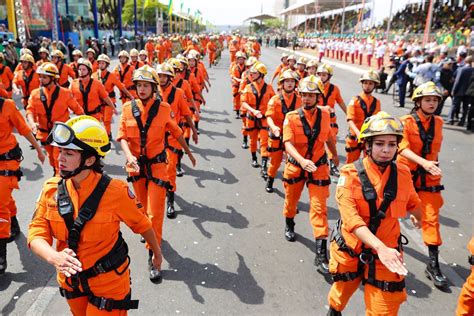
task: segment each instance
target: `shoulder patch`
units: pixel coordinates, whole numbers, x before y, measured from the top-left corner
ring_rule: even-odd
[[[289,123],[288,119],[286,117],[283,123],[284,126],[288,125]]]
[[[338,180],[337,186],[342,186],[342,188],[345,184],[346,177],[344,176],[340,176]]]
[[[170,114],[171,118],[175,118],[175,114],[174,111],[170,111]]]
[[[136,197],[132,190],[129,188],[127,188],[127,192],[130,199],[135,199]]]

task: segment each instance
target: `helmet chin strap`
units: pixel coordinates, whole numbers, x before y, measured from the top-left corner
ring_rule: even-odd
[[[367,151],[366,152],[367,154],[370,158],[376,165],[384,168],[390,165],[392,161],[396,161],[397,155],[397,153],[395,153],[394,157],[392,160],[386,161],[380,161],[375,159],[372,155],[372,145],[373,144],[369,143],[369,147]]]
[[[92,167],[84,165],[87,158],[86,158],[84,153],[81,152],[81,159],[79,167],[71,171],[66,171],[60,170],[60,177],[63,179],[69,179],[77,175],[84,170],[88,169],[92,169]]]

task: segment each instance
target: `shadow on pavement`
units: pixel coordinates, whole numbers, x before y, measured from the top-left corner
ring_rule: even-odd
[[[459,227],[459,222],[455,220],[444,216],[440,214],[439,216],[439,220],[440,224],[450,227]]]
[[[200,121],[202,121],[214,124],[230,124],[231,122],[228,118],[222,119],[218,119],[210,117],[201,117]]]
[[[223,168],[224,171],[222,175],[215,172],[210,171],[198,170],[190,168],[183,164],[182,167],[185,172],[185,176],[190,176],[195,178],[194,180],[199,188],[204,188],[203,181],[218,181],[224,184],[234,184],[240,181],[226,168]]]
[[[236,138],[236,136],[227,129],[225,133],[217,132],[208,130],[204,130],[200,129],[200,131],[201,135],[205,135],[210,138],[210,139],[215,140],[215,137],[234,138]]]
[[[211,161],[207,158],[210,157],[219,157],[227,159],[231,159],[236,157],[235,156],[229,149],[224,150],[226,151],[222,151],[211,149],[205,149],[193,146],[190,147],[192,147],[192,151],[194,155],[198,155],[200,156],[207,161]]]
[[[33,181],[35,181],[43,178],[44,176],[43,169],[40,164],[35,162],[34,164],[35,166],[34,170],[33,168],[32,170],[24,167],[21,167],[23,174],[26,178],[26,180]]]
[[[229,112],[225,111],[227,110],[222,111],[218,111],[210,110],[204,108],[200,111],[203,113],[215,115],[229,115]]]
[[[103,169],[104,169],[105,172],[110,175],[121,176],[127,176],[127,172],[125,170],[124,165],[106,164]]]
[[[193,222],[205,238],[211,238],[214,236],[204,228],[202,224],[206,222],[224,223],[236,229],[243,229],[248,227],[249,222],[245,216],[236,211],[234,207],[227,205],[226,209],[231,211],[229,212],[224,212],[214,208],[207,206],[195,201],[190,203],[185,200],[176,194],[175,199],[176,204],[180,207],[182,211],[178,212],[178,216],[184,215],[185,216],[194,217]]]
[[[0,312],[0,315],[7,315],[12,314],[15,309],[16,304],[19,300],[19,298],[30,290],[37,288],[43,288],[47,283],[55,271],[53,267],[43,262],[30,251],[27,247],[27,241],[24,234],[20,233],[14,243],[8,244],[8,252],[12,252],[14,245],[17,245],[20,256],[20,261],[23,267],[24,272],[18,273],[10,273],[8,267],[5,274],[0,279],[0,292],[2,292],[8,288],[13,282],[22,284],[12,295],[10,299]],[[14,298],[18,296],[18,300]]]
[[[202,264],[190,258],[184,258],[178,252],[173,249],[167,241],[162,241],[162,250],[165,258],[172,270],[163,270],[163,278],[167,280],[182,281],[187,285],[194,300],[202,304],[205,304],[205,299],[198,291],[198,286],[214,289],[219,289],[227,291],[232,291],[239,299],[242,303],[252,305],[263,304],[265,293],[264,289],[260,287],[246,264],[243,256],[236,252],[239,263],[236,273],[225,271],[212,263]]]

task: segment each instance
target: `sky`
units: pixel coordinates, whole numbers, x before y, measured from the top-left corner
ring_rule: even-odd
[[[263,6],[263,13],[275,15],[274,8],[274,0],[173,0],[174,11],[179,11],[182,2],[185,14],[190,7],[192,15],[196,10],[200,10],[204,21],[208,20],[212,25],[241,25],[246,18],[258,15],[260,14]],[[381,21],[389,15],[390,5],[390,0],[375,0],[374,12],[375,12],[376,21]],[[393,0],[393,14],[410,2],[414,3],[422,0]],[[168,0],[161,0],[162,3],[168,3]]]

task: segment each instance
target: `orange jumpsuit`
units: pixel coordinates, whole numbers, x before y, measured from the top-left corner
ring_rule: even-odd
[[[327,208],[326,202],[329,195],[329,183],[330,185],[329,170],[325,150],[325,145],[328,140],[334,136],[330,127],[330,119],[328,110],[316,108],[313,113],[302,108],[298,110],[288,113],[283,124],[283,143],[289,142],[294,146],[298,153],[307,159],[311,159],[317,165],[317,169],[314,173],[309,174],[302,169],[296,161],[288,158],[284,170],[283,177],[285,192],[285,200],[283,214],[286,218],[294,218],[297,213],[297,206],[305,183],[307,183],[310,200],[309,218],[313,229],[313,234],[316,239],[321,239],[328,236]],[[311,129],[314,125],[319,123],[319,134],[314,143],[313,149],[311,153],[307,153],[308,149],[309,140],[304,132],[303,123],[300,117],[300,111],[302,111],[305,119]]]
[[[132,95],[135,98],[137,98],[135,85],[134,84],[132,80],[133,73],[135,69],[133,66],[128,63],[126,64],[120,64],[115,68],[114,72],[119,80]],[[122,93],[120,99],[121,97],[122,104],[126,103],[129,100],[127,96],[123,94]]]
[[[200,95],[202,92],[204,85],[204,74],[201,68],[199,67],[192,67],[194,68],[190,68],[190,72],[193,73],[195,78],[199,88],[198,87],[199,92],[194,94],[195,105],[197,109],[198,112],[200,112],[201,106],[203,102],[203,100]],[[194,116],[194,122],[199,122],[200,118],[196,116]],[[193,83],[191,83],[193,90],[193,91],[197,88],[193,87]]]
[[[158,59],[158,61],[160,64],[164,62],[165,57],[166,53],[166,49],[164,45],[163,47],[163,44],[159,43],[157,45],[156,43],[155,49]]]
[[[245,70],[245,65],[240,66],[237,63],[232,67],[231,72],[232,90],[234,111],[238,111],[240,108],[240,98],[241,98],[239,90],[240,82],[237,81],[232,78],[237,78],[241,79],[243,74]]]
[[[206,47],[208,52],[209,52],[209,57],[208,55],[209,61],[209,66],[213,65],[215,63],[217,47],[215,43],[211,41],[207,43]]]
[[[256,41],[252,43],[253,56],[254,56],[258,59],[260,58],[261,52],[261,48],[260,44]]]
[[[61,66],[58,66],[58,68],[60,76],[58,80],[58,83],[61,87],[68,88],[70,83],[69,82],[69,77],[75,80],[76,76],[75,72],[72,67],[67,64],[61,63]]]
[[[32,115],[35,122],[39,123],[38,130],[35,136],[42,144],[48,154],[49,163],[55,171],[58,170],[59,165],[58,164],[59,148],[46,143],[49,134],[55,122],[66,122],[70,117],[70,111],[74,112],[76,115],[80,115],[84,114],[83,108],[79,104],[77,100],[68,89],[56,85],[49,89],[44,87],[33,90],[29,99],[26,109],[26,115]],[[41,100],[41,90],[46,98],[46,106]],[[53,94],[55,98],[53,101]]]
[[[14,101],[9,99],[0,99],[0,126],[3,126],[0,130],[0,155],[5,154],[19,145],[13,133],[14,128],[18,131],[20,135],[24,136],[32,132],[24,118],[17,108]],[[11,217],[16,216],[17,212],[15,201],[12,195],[13,189],[19,189],[18,183],[19,179],[17,176],[0,175],[0,239],[10,238]],[[16,172],[20,170],[20,160],[0,160],[0,172],[7,171]]]
[[[100,81],[91,78],[86,81],[75,79],[71,82],[70,90],[75,98],[79,103],[84,110],[84,114],[92,116],[98,120],[103,122],[102,107],[102,100],[108,97],[108,94]]]
[[[251,153],[255,153],[257,150],[257,142],[260,141],[260,153],[262,158],[265,158],[269,156],[267,149],[268,145],[268,125],[265,116],[267,109],[268,103],[275,93],[271,85],[265,83],[263,79],[262,79],[261,83],[253,82],[244,87],[241,97],[241,101],[246,103],[251,107],[262,112],[262,118],[259,119],[249,112],[247,112],[246,129],[250,138],[250,149]]]
[[[282,72],[282,69],[287,66],[288,65],[286,65],[282,63],[283,64],[278,65],[278,66],[275,71],[274,73],[271,81],[273,82],[274,79],[279,77]]]
[[[88,60],[91,62],[92,66],[92,70],[93,74],[95,72],[97,72],[98,68],[98,61],[96,60]]]
[[[8,94],[8,98],[12,98],[12,82],[14,77],[12,72],[9,67],[4,66],[6,65],[0,64],[0,83],[1,83]]]
[[[365,119],[379,112],[381,108],[380,101],[371,95],[368,95],[362,92],[357,96],[352,98],[350,102],[347,107],[347,121],[353,121],[357,128],[360,130]],[[362,151],[362,148],[358,142],[356,134],[349,128],[348,130],[348,134],[346,137],[346,144],[345,148],[347,156],[346,163],[351,163],[359,158]]]
[[[370,213],[369,204],[364,198],[361,182],[354,164],[349,164],[341,168],[341,173],[337,187],[336,200],[338,204],[342,222],[340,232],[348,249],[341,248],[334,239],[331,241],[329,269],[335,280],[329,292],[328,299],[330,307],[338,311],[343,310],[363,279],[367,279],[369,274],[369,266],[359,262],[359,255],[362,251],[363,243],[352,233],[357,228],[369,225]],[[411,176],[410,171],[402,164],[397,164],[397,186],[396,199],[390,205],[376,232],[376,236],[388,247],[397,249],[402,254],[402,250],[399,244],[400,230],[399,218],[407,217],[406,211],[411,211],[419,207],[420,201],[410,180]],[[406,291],[404,287],[404,277],[390,271],[382,264],[378,258],[374,258],[375,274],[374,278],[378,281],[394,282],[402,287],[392,292],[385,291],[367,282],[364,287],[364,291],[366,310],[366,315],[397,315],[400,306],[406,299]],[[384,196],[384,189],[389,179],[390,173],[390,165],[382,175],[376,164],[364,157],[363,164],[369,180],[373,185],[377,195],[377,204],[379,208]],[[343,278],[343,273],[355,273],[349,278]],[[352,257],[349,252],[354,252]],[[374,255],[374,249],[370,252]]]
[[[28,99],[32,91],[40,86],[39,77],[34,69],[30,68],[26,72],[23,69],[15,73],[14,77],[13,82],[16,86],[22,90],[22,102],[25,108],[27,105]]]
[[[194,114],[196,110],[194,101],[193,92],[191,85],[188,80],[185,80],[183,75],[181,76],[175,76],[175,77],[172,83],[178,88],[181,88],[184,92],[188,106],[188,107],[192,114]],[[184,138],[189,140],[191,136],[191,129],[184,117],[182,117],[180,122],[179,123],[179,124],[183,131],[184,137]]]
[[[270,162],[268,170],[268,177],[275,178],[282,161],[285,148],[282,140],[283,130],[283,124],[286,114],[301,107],[301,99],[297,93],[293,92],[289,94],[281,91],[281,94],[277,94],[270,99],[265,116],[272,119],[275,125],[280,128],[280,137],[276,137],[269,131],[268,150],[270,157]]]
[[[200,96],[201,90],[200,86],[196,77],[192,71],[188,69],[184,73],[183,71],[182,77],[186,81],[188,82],[192,90],[194,102],[194,105],[195,111],[192,111],[195,113],[200,111],[200,105],[202,102],[202,100]],[[191,135],[191,132],[190,127],[185,127],[184,132],[184,138],[189,139]],[[194,114],[193,118],[194,122],[197,122],[196,117]]]
[[[409,167],[412,173],[414,181],[414,185],[422,202],[421,206],[422,212],[422,234],[424,242],[427,246],[432,245],[438,246],[442,244],[439,220],[439,212],[444,202],[440,191],[445,188],[441,185],[441,176],[433,176],[415,163],[399,155],[398,160]],[[420,133],[416,120],[412,115],[406,115],[401,118],[404,128],[404,137],[399,147],[399,153],[408,148],[421,157],[423,148],[428,143],[421,140]],[[442,132],[443,120],[440,116],[433,116],[430,118],[425,118],[419,110],[416,114],[419,118],[426,135],[430,128],[430,124],[433,124],[434,130],[433,139],[429,151],[424,158],[431,161],[437,161],[443,138]]]
[[[154,53],[155,49],[154,45],[152,41],[147,41],[147,43],[145,45],[145,49],[147,53],[148,60],[151,62],[149,63],[153,62],[155,54],[154,56]]]
[[[471,266],[471,273],[467,279],[462,289],[459,297],[458,304],[456,312],[456,316],[466,316],[474,314],[474,237],[472,237],[469,243],[468,248],[470,252],[470,257],[472,261],[470,262]]]
[[[228,44],[230,55],[230,61],[233,62],[236,60],[236,56],[235,58],[237,52],[240,49],[238,43],[233,43],[232,41]]]
[[[133,62],[135,61],[130,61],[130,65],[134,67],[134,69],[138,69],[142,67],[144,64],[144,63],[138,60],[137,61]]]
[[[324,91],[318,100],[318,105],[323,106],[330,106],[331,108],[330,114],[331,122],[331,127],[333,131],[337,138],[338,131],[338,127],[337,120],[335,112],[335,107],[336,103],[341,104],[344,102],[340,93],[340,89],[335,85],[328,82],[324,84]],[[327,153],[330,160],[332,160],[332,154],[328,149]]]
[[[246,86],[251,83],[249,70],[245,70],[241,77],[241,80],[239,87],[240,102],[239,106],[240,112],[240,116],[242,120],[242,123],[241,132],[244,137],[248,136],[248,132],[246,128],[246,120],[247,122],[246,112],[247,110],[241,107],[242,103],[242,94]]]
[[[161,102],[159,110],[156,116],[152,121],[148,130],[145,148],[143,150],[140,145],[140,130],[136,121],[132,113],[132,105],[131,101],[123,105],[118,134],[117,141],[126,140],[133,155],[139,159],[142,154],[148,159],[152,159],[165,152],[165,133],[169,132],[172,137],[177,138],[181,136],[182,132],[175,120],[171,116],[171,107],[165,102]],[[129,181],[131,181],[138,198],[143,204],[150,219],[159,244],[161,245],[166,192],[169,187],[167,172],[166,159],[161,162],[154,163],[150,163],[150,168],[147,172],[145,165],[140,165],[140,170],[142,174],[133,172],[129,173]],[[136,102],[141,114],[141,120],[144,127],[148,118],[149,112],[154,102],[153,98],[144,106],[138,98]],[[151,174],[147,173],[151,170]]]
[[[123,83],[119,81],[115,73],[110,72],[107,70],[103,71],[99,71],[93,74],[92,77],[93,79],[98,80],[103,84],[106,91],[109,97],[114,104],[116,104],[116,95],[114,89],[116,86],[120,90],[122,95],[124,90],[126,89]],[[111,123],[113,115],[114,110],[111,106],[103,105],[102,108],[103,119],[104,125],[108,134],[111,135]]]
[[[178,88],[171,84],[170,84],[164,89],[160,86],[159,88],[160,94],[165,102],[171,105],[171,115],[177,124],[180,124],[182,118],[193,115],[189,108],[184,91],[182,89]],[[166,137],[166,149],[168,162],[167,167],[167,173],[170,184],[174,187],[169,190],[175,193],[176,189],[176,167],[179,159],[183,154],[182,147],[177,140],[177,139],[170,135]]]
[[[74,62],[69,63],[69,65],[73,70],[74,72],[76,77],[78,77],[78,65],[76,61],[72,61]]]
[[[86,223],[82,231],[77,252],[77,257],[82,264],[83,271],[94,266],[97,260],[108,254],[115,244],[118,238],[120,229],[120,223],[123,222],[136,233],[140,234],[150,229],[151,225],[144,211],[143,207],[132,194],[126,183],[117,179],[112,179],[103,196],[94,217]],[[34,215],[29,227],[28,238],[28,246],[34,239],[43,239],[51,245],[56,239],[56,250],[59,252],[68,247],[68,230],[64,220],[59,213],[56,199],[59,177],[47,180],[36,204]],[[130,271],[128,267],[129,259],[116,270],[123,273],[119,274],[113,270],[88,279],[89,286],[94,296],[117,300],[121,300],[130,294]],[[80,207],[90,195],[99,181],[101,175],[92,171],[81,183],[80,188],[76,188],[70,179],[66,181],[66,187],[74,207],[74,218],[76,218]],[[73,315],[127,315],[126,310],[113,310],[109,312],[102,310],[88,302],[88,297],[85,296],[66,300]],[[73,291],[63,273],[57,273],[57,281],[60,287],[68,291]]]

